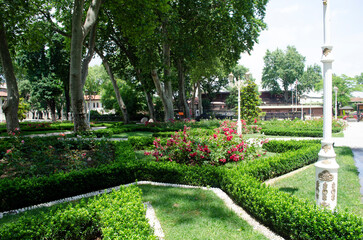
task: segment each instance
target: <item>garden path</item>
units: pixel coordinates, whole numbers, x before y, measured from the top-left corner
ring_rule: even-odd
[[[335,143],[334,146],[347,146],[351,148],[354,156],[355,163],[359,173],[359,176],[361,188],[360,193],[361,191],[362,200],[363,202],[363,122],[350,122],[349,121],[348,126],[344,132],[344,137],[342,138],[335,138],[333,139]]]

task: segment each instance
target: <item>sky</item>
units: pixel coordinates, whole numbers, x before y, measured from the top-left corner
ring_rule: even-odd
[[[246,54],[242,54],[239,63],[248,68],[258,84],[260,84],[264,65],[263,58],[267,50],[273,51],[277,49],[286,50],[288,45],[295,46],[298,52],[306,58],[305,65],[319,64],[322,68],[321,60],[323,40],[323,5],[322,0],[269,0],[266,10],[266,15],[264,20],[267,25],[267,29],[262,32],[250,55]],[[344,74],[351,77],[359,75],[363,72],[363,0],[328,0],[331,12],[331,43],[333,47],[332,53],[334,60],[332,70],[334,74],[340,75]]]

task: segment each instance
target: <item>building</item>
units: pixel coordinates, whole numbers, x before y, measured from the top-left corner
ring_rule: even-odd
[[[0,85],[0,120],[1,122],[5,122],[6,118],[5,120],[5,115],[3,111],[2,107],[5,103],[7,99],[7,88],[6,83],[4,83]]]

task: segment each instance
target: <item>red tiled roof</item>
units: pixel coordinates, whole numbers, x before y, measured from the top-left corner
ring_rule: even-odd
[[[99,95],[94,95],[88,96],[90,95],[84,95],[84,99],[87,101],[89,101],[90,98],[92,101],[98,100],[101,100],[101,96]]]
[[[350,99],[350,102],[363,102],[363,98],[355,97],[354,97]]]

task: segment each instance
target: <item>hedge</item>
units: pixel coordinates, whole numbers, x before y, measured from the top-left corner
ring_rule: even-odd
[[[290,136],[309,137],[322,137],[323,135],[323,130],[321,129],[295,129],[276,127],[263,127],[260,131],[266,135],[285,136]],[[332,131],[334,133],[340,132],[342,130],[339,128],[333,128]]]
[[[90,199],[87,203],[83,200],[75,205],[69,204],[61,208],[53,208],[50,212],[46,213],[42,212],[40,216],[33,216],[25,215],[21,217],[15,222],[6,223],[0,226],[0,235],[2,240],[33,239],[95,239],[100,236],[104,239],[157,239],[152,234],[152,230],[145,216],[145,208],[142,202],[142,197],[141,190],[135,186],[131,186],[126,188],[124,187],[119,190]]]
[[[281,175],[317,160],[317,155],[321,145],[313,142],[299,143],[302,145],[296,150],[292,149],[279,155],[268,158],[247,162],[243,162],[239,165],[231,169],[209,166],[195,166],[179,165],[175,163],[144,161],[135,161],[134,150],[129,142],[117,142],[117,159],[114,164],[100,168],[65,174],[53,175],[48,178],[22,180],[4,181],[0,184],[1,211],[21,207],[87,192],[138,180],[145,180],[196,185],[220,187],[253,216],[274,231],[287,239],[361,239],[363,235],[363,225],[362,218],[346,213],[332,212],[325,210],[285,193],[281,192],[274,188],[265,186],[261,181]],[[290,149],[291,145],[281,142],[282,146],[277,148],[284,149]],[[278,146],[278,142],[274,142],[270,145]]]

